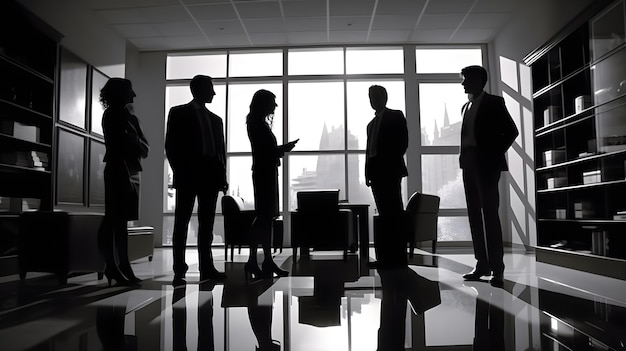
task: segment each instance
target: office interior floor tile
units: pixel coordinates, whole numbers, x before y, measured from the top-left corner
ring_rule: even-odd
[[[173,279],[171,249],[156,249],[153,262],[144,259],[133,262],[135,273],[143,280],[139,287],[109,286],[94,273],[71,277],[66,286],[59,286],[57,279],[49,274],[29,273],[25,282],[14,276],[0,278],[0,349],[4,351],[23,350],[233,350],[338,351],[403,350],[626,350],[626,282],[536,262],[534,255],[522,252],[508,252],[505,256],[505,282],[502,288],[492,287],[487,281],[465,282],[460,275],[471,270],[474,260],[472,254],[433,254],[417,250],[407,270],[371,270],[358,254],[349,255],[347,261],[337,252],[314,252],[309,258],[300,256],[294,260],[289,249],[275,255],[275,261],[290,272],[290,277],[261,280],[246,280],[243,268],[248,253],[245,249],[232,261],[224,262],[223,249],[214,249],[218,270],[225,270],[229,277],[223,282],[199,281],[196,250],[187,249],[187,261],[190,265],[186,286],[174,288],[171,283]]]

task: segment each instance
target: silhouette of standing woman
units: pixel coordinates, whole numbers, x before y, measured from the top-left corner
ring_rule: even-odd
[[[131,104],[136,96],[130,80],[121,78],[110,78],[100,92],[100,101],[105,109],[102,121],[106,151],[104,158],[105,166],[104,174],[105,186],[105,216],[99,232],[99,245],[105,259],[106,265],[105,274],[110,286],[113,279],[119,285],[135,284],[141,281],[134,273],[131,267],[128,256],[128,240],[127,221],[138,219],[139,183],[139,173],[142,169],[140,160],[148,156],[149,146],[137,118],[133,112]]]
[[[246,278],[252,275],[256,278],[271,278],[275,274],[279,276],[287,276],[288,272],[277,267],[271,255],[272,220],[278,216],[278,167],[282,156],[294,148],[297,140],[291,141],[283,145],[277,145],[276,138],[271,129],[272,120],[276,106],[275,96],[272,92],[261,89],[254,94],[250,106],[250,111],[246,119],[248,136],[251,144],[253,162],[252,171],[256,217],[252,225],[250,236],[250,255],[245,267]],[[257,249],[260,243],[265,257],[260,269],[257,262]]]

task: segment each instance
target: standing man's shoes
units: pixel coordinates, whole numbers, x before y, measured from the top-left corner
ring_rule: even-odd
[[[471,272],[463,275],[463,279],[465,280],[472,281],[477,281],[481,280],[481,277],[491,275],[491,272],[488,270],[481,270],[475,269]]]
[[[494,273],[493,277],[490,280],[490,284],[495,287],[502,287],[504,282],[503,275],[503,273]]]

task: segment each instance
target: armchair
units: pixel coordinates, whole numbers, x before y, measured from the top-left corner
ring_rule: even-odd
[[[408,224],[408,236],[410,248],[410,257],[412,257],[416,242],[432,240],[432,252],[436,254],[437,234],[437,228],[438,216],[440,205],[440,197],[435,195],[426,194],[415,192],[410,197],[406,207],[406,212]]]
[[[339,209],[339,190],[335,189],[328,190],[309,190],[297,192],[297,201],[298,207],[297,211],[292,213],[292,244],[294,259],[297,255],[297,249],[301,248],[301,255],[307,255],[309,247],[315,250],[343,250],[346,261],[349,248],[353,245],[354,237],[354,219],[351,209]]]
[[[241,247],[249,246],[249,241],[250,229],[255,217],[255,210],[245,210],[244,202],[242,198],[236,196],[224,195],[221,200],[222,212],[224,219],[225,260],[228,260],[228,249],[230,246],[231,254],[231,261],[234,257],[234,247],[238,246],[238,252],[241,253]],[[272,243],[275,252],[278,247],[282,253],[283,229],[283,222],[281,217],[274,220],[273,227]]]
[[[238,246],[239,252],[241,252],[241,247],[249,245],[249,235],[251,226],[255,216],[255,210],[245,210],[243,198],[229,195],[224,195],[221,200],[222,212],[224,219],[225,260],[228,260],[228,251],[229,245],[231,250],[231,259],[234,259],[234,247]]]

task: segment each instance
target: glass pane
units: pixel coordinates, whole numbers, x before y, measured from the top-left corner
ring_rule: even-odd
[[[297,199],[296,195],[298,191],[310,189],[340,189],[339,200],[346,199],[345,176],[345,159],[343,154],[337,155],[305,155],[301,156],[289,155],[289,175],[290,179],[289,184],[289,199],[290,211],[297,209]]]
[[[173,85],[166,87],[165,106],[165,122],[167,126],[167,119],[170,108],[179,105],[188,103],[193,99],[190,89],[188,85]],[[214,88],[216,94],[211,104],[206,104],[207,109],[208,109],[222,118],[225,123],[226,109],[226,85],[216,84],[215,83]]]
[[[622,48],[621,50],[604,59],[591,67],[591,71],[593,79],[593,84],[594,96],[591,100],[597,105],[604,103],[626,93],[626,65],[623,64],[626,62],[626,48]]]
[[[229,59],[229,77],[241,77],[264,76],[282,76],[283,72],[283,55],[281,50],[277,52],[261,52],[231,53]]]
[[[100,91],[104,86],[108,80],[107,76],[94,69],[92,79],[92,90],[91,113],[91,131],[100,135],[103,135],[102,122],[102,118],[104,111],[104,109],[99,99],[100,97]]]
[[[482,65],[482,50],[479,48],[457,49],[418,49],[416,51],[416,73],[460,73],[462,68],[471,65]]]
[[[288,75],[308,75],[331,74],[343,74],[344,70],[343,49],[339,48],[334,49],[296,49],[288,51]]]
[[[437,235],[438,241],[471,241],[471,234],[469,226],[469,222],[467,217],[444,217],[440,216],[438,220],[438,233]]]
[[[227,138],[228,152],[250,152],[251,150],[249,139],[247,134],[246,117],[249,112],[249,106],[255,92],[261,89],[265,89],[270,91],[276,95],[276,102],[278,105],[275,112],[272,129],[277,139],[278,144],[282,144],[282,128],[283,114],[282,83],[264,83],[244,84],[233,84],[229,85]]]
[[[456,146],[460,145],[460,135],[462,119],[461,108],[467,101],[467,97],[460,83],[424,83],[419,85],[419,104],[420,108],[421,142],[422,145],[437,145]]]
[[[436,195],[441,197],[440,208],[455,209],[462,209],[466,208],[465,192],[462,177],[462,172],[459,166],[458,155],[422,155],[422,175],[423,193]]]
[[[373,85],[381,85],[387,90],[388,96],[388,101],[387,106],[392,109],[405,110],[405,85],[402,80],[388,81],[347,81],[347,92],[348,138],[348,149],[353,150],[366,150],[367,134],[366,129],[367,125],[374,117],[375,113],[370,104],[368,95],[369,87]]]
[[[300,139],[294,151],[313,150],[343,150],[345,145],[344,136],[344,87],[343,82],[297,82],[289,84],[289,140]],[[323,98],[323,109],[319,104]]]
[[[230,156],[227,161],[229,189],[228,193],[233,196],[237,196],[243,199],[246,209],[254,209],[254,192],[252,178],[252,156]],[[279,210],[282,210],[282,166],[280,166],[278,170],[279,198]]]
[[[220,54],[194,55],[173,55],[167,57],[166,66],[166,79],[190,79],[199,74],[206,75],[216,78],[226,77],[226,56],[225,52]]]
[[[624,6],[622,2],[617,2],[614,6],[604,12],[591,21],[591,39],[593,58],[595,60],[599,58],[606,53],[620,46],[625,40],[626,35],[625,30],[625,19]]]
[[[404,57],[402,47],[396,48],[350,48],[346,49],[346,74],[361,74],[404,73]]]

